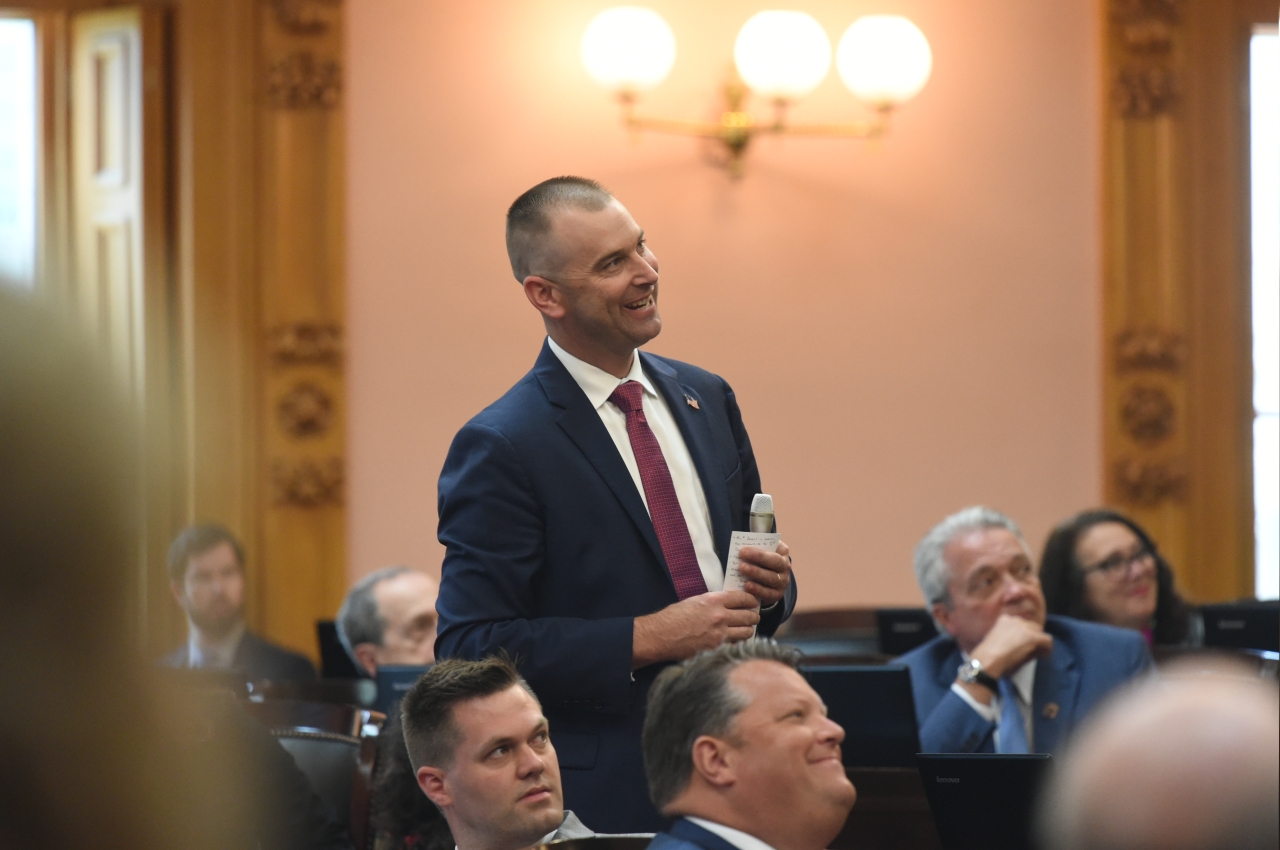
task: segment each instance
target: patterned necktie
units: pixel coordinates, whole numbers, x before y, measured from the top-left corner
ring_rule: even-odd
[[[608,399],[626,415],[626,427],[638,468],[652,522],[680,600],[708,591],[672,481],[670,472],[658,442],[645,417],[642,407],[643,386],[637,381],[627,381],[616,388]]]
[[[998,682],[1002,704],[1002,711],[998,729],[999,733],[997,752],[1007,754],[1027,754],[1029,750],[1025,722],[1020,707],[1020,697],[1009,679],[1003,678]]]

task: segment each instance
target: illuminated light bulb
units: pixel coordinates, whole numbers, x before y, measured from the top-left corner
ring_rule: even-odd
[[[827,75],[831,62],[830,40],[820,24],[806,13],[793,11],[762,11],[753,16],[744,24],[735,41],[734,56],[736,67],[744,83],[757,95],[773,100],[794,100],[812,91]]]
[[[923,88],[931,73],[932,57],[928,41],[918,27],[904,17],[888,15],[873,15],[861,18],[854,22],[840,39],[836,57],[837,70],[846,87],[859,99],[883,107],[894,106],[912,98]]]
[[[589,76],[599,85],[609,90],[624,93],[633,93],[650,89],[662,82],[669,73],[675,60],[676,49],[674,36],[666,21],[656,12],[647,8],[628,6],[606,9],[594,17],[583,32],[580,48],[581,58]]]

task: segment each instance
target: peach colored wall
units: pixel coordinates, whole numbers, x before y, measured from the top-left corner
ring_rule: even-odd
[[[664,332],[649,348],[717,371],[734,386],[797,566],[802,607],[918,602],[909,557],[918,536],[949,511],[977,501],[998,506],[1022,522],[1037,549],[1054,520],[1100,499],[1099,176],[1099,10],[1094,2],[883,0],[802,2],[835,39],[857,15],[875,12],[905,13],[924,30],[935,52],[933,78],[879,147],[847,141],[769,138],[749,153],[746,176],[736,183],[708,164],[697,141],[652,135],[635,141],[620,129],[613,104],[586,78],[576,54],[580,33],[606,0],[473,0],[464,4],[415,0],[348,0],[347,14],[350,576],[405,561],[438,573],[442,550],[436,542],[436,480],[454,431],[530,369],[542,338],[541,324],[510,275],[503,247],[503,214],[520,191],[561,172],[593,176],[611,188],[646,229],[661,266]],[[713,116],[737,28],[766,2],[652,0],[676,33],[679,54],[671,77],[642,103],[643,109],[671,116]],[[834,74],[793,113],[796,120],[853,119],[861,112]]]

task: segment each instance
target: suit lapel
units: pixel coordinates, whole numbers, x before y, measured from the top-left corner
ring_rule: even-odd
[[[1064,738],[1064,731],[1072,728],[1075,699],[1080,676],[1075,657],[1066,643],[1058,638],[1050,654],[1038,662],[1034,685],[1032,706],[1034,734],[1033,750],[1042,753],[1053,753]]]
[[[657,560],[667,581],[675,591],[653,524],[631,476],[604,424],[577,383],[545,342],[533,371],[552,404],[562,409],[556,423],[575,444],[599,474],[643,536]]]
[[[682,818],[674,823],[670,829],[669,834],[707,850],[739,850],[734,845],[712,832],[686,819]]]
[[[706,403],[693,388],[680,385],[676,371],[664,362],[641,352],[643,366],[664,398],[677,424],[698,473],[707,502],[717,554],[723,566],[727,558],[733,522],[726,489],[724,485],[725,473],[718,461],[714,438],[704,408]],[[698,404],[696,408],[688,402],[691,398]]]

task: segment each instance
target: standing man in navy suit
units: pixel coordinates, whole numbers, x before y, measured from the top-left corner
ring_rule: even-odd
[[[910,668],[922,747],[927,752],[1053,753],[1071,730],[1113,689],[1150,667],[1151,659],[1139,632],[1046,615],[1045,601],[1029,550],[1020,530],[1009,518],[987,507],[971,507],[946,518],[923,538],[915,552],[915,573],[941,635],[899,659]]]
[[[439,599],[438,657],[481,658],[505,648],[542,700],[560,760],[567,803],[596,829],[608,832],[653,831],[662,821],[647,799],[639,739],[648,685],[663,666],[721,644],[773,633],[794,607],[795,591],[787,545],[774,553],[744,549],[745,591],[723,591],[724,566],[732,530],[747,530],[750,504],[761,482],[734,394],[724,380],[697,367],[638,351],[660,332],[658,262],[629,211],[594,181],[562,176],[524,192],[507,213],[507,248],[514,274],[549,334],[533,369],[500,399],[472,419],[455,437],[439,479],[439,539],[446,548]]]

